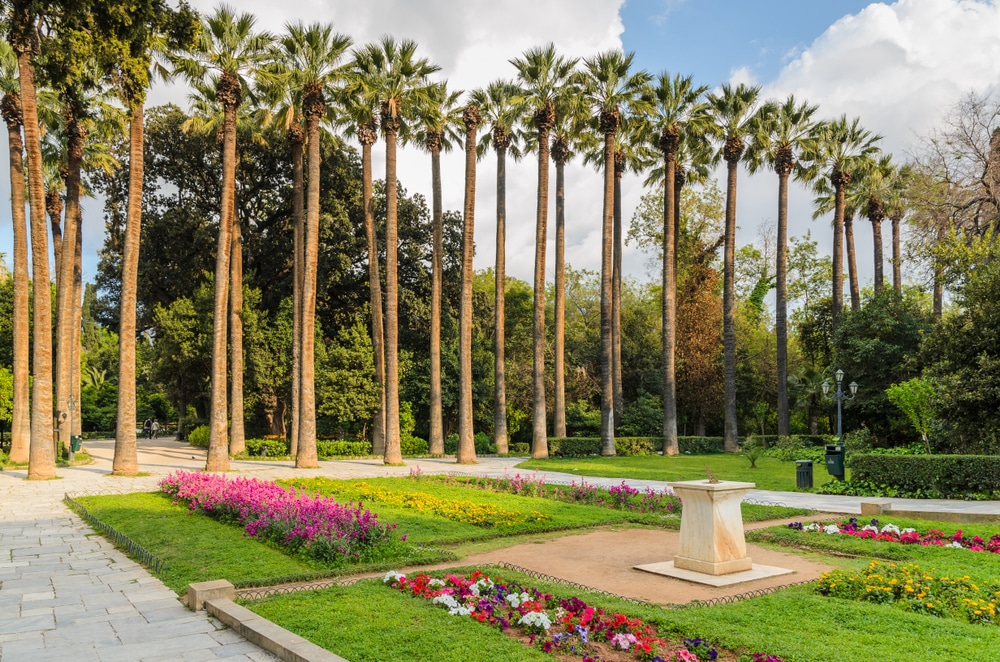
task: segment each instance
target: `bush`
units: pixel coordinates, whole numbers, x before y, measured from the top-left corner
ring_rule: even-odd
[[[319,440],[317,443],[317,454],[322,459],[327,459],[333,457],[356,456],[365,456],[370,455],[372,451],[371,442],[363,441],[331,440]],[[403,446],[402,440],[400,445]]]
[[[509,455],[526,455],[530,454],[530,444],[525,442],[518,442],[509,444]]]
[[[475,451],[477,455],[483,455],[496,454],[497,450],[490,437],[486,433],[480,432],[474,434],[474,441]],[[444,444],[444,450],[445,454],[455,454],[457,451],[459,436],[455,432],[446,438]]]
[[[400,439],[401,453],[404,456],[426,455],[429,451],[429,445],[427,441],[418,437],[412,436],[405,436]]]
[[[283,439],[273,439],[251,438],[245,440],[246,453],[250,456],[283,457],[288,455],[290,451],[289,445],[287,441]]]
[[[580,400],[567,404],[565,413],[567,430],[570,436],[591,437],[600,434],[601,416],[600,410],[594,407],[584,400]]]
[[[977,494],[992,495],[1000,492],[1000,456],[970,455],[907,455],[861,454],[851,457],[849,464],[852,471],[852,480],[895,488],[903,492],[934,491],[945,497],[966,498]]]
[[[725,452],[723,437],[680,436],[678,436],[679,451],[684,454],[712,454]]]
[[[577,457],[591,455],[599,455],[601,451],[600,437],[550,437],[548,441],[550,457]],[[616,454],[622,456],[636,456],[657,454],[662,451],[662,437],[617,437],[615,440]],[[723,452],[723,439],[719,437],[678,437],[679,452],[689,454],[707,454]]]
[[[202,425],[192,429],[188,435],[188,441],[191,445],[203,448],[209,447],[210,427],[206,425]]]

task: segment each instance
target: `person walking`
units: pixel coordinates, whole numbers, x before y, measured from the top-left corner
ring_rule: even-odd
[[[160,427],[158,420],[154,418],[152,421],[150,430],[151,432],[151,438],[157,438]]]
[[[150,418],[146,418],[143,424],[143,437],[148,439],[150,437],[152,426],[152,421]]]

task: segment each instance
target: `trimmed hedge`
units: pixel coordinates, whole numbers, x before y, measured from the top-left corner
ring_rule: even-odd
[[[209,448],[210,427],[207,425],[201,425],[190,431],[187,441],[191,445],[203,448]]]
[[[555,457],[577,457],[591,455],[599,455],[601,450],[601,442],[599,437],[550,437],[548,441],[549,455]],[[662,450],[663,441],[661,437],[616,437],[615,442],[616,454],[622,456],[639,456],[656,454]],[[680,452],[687,454],[707,454],[724,452],[723,437],[690,437],[680,436],[678,440]]]
[[[1000,491],[1000,456],[972,455],[899,455],[857,454],[850,457],[849,464],[852,471],[852,481],[867,481],[877,485],[892,486],[908,492],[931,489],[936,490],[946,497],[963,496],[972,493],[992,493]]]
[[[286,440],[280,438],[276,439],[250,438],[245,440],[246,453],[251,456],[283,457],[288,455],[290,451],[289,444]]]

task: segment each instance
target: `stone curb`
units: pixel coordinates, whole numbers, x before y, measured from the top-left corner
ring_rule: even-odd
[[[226,598],[215,598],[203,602],[207,611],[244,638],[276,656],[286,662],[348,662],[348,661],[277,625]]]

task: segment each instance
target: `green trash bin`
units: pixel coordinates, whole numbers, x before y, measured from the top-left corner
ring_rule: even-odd
[[[813,488],[813,464],[812,460],[796,460],[796,484],[797,488]]]
[[[72,452],[80,452],[82,444],[81,436],[77,435],[71,435],[71,448]]]
[[[838,444],[834,445],[825,445],[825,459],[828,473],[837,479],[843,481],[845,478],[844,446]]]

